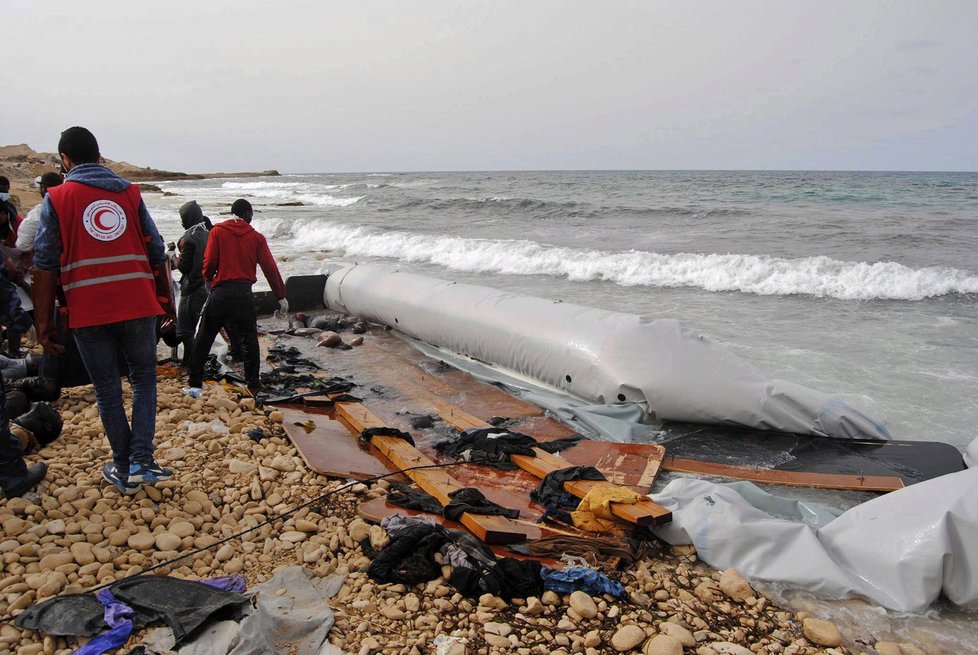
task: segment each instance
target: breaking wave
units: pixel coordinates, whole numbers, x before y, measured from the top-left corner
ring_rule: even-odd
[[[306,205],[329,207],[344,207],[352,205],[362,200],[364,196],[341,197],[328,192],[333,191],[342,191],[350,185],[325,184],[302,182],[260,181],[256,182],[224,182],[217,188],[185,186],[166,186],[165,190],[174,193],[202,198],[219,198],[223,199],[241,196],[245,196],[252,200],[256,198],[280,202],[300,202]]]
[[[297,225],[293,231],[293,247],[315,250],[341,251],[345,255],[396,259],[405,261],[430,263],[461,271],[521,275],[547,275],[564,277],[574,281],[608,281],[625,286],[672,287],[696,287],[715,292],[734,291],[764,295],[788,295],[797,294],[852,300],[884,299],[915,300],[950,294],[978,293],[978,275],[968,271],[942,267],[911,268],[895,262],[872,263],[841,261],[823,256],[788,259],[761,255],[684,253],[668,254],[634,250],[618,252],[561,247],[525,240],[499,240],[427,235],[403,231],[385,231],[372,227],[316,222]]]

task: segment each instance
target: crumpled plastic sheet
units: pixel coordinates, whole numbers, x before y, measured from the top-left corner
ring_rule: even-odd
[[[960,606],[978,606],[978,502],[978,467],[915,484],[858,505],[820,528],[805,523],[802,515],[793,520],[780,519],[753,505],[735,487],[689,478],[676,479],[651,498],[672,511],[673,523],[652,530],[669,544],[693,544],[702,560],[718,569],[733,567],[748,579],[786,583],[825,598],[863,597],[896,611],[921,612],[942,594]]]
[[[342,586],[345,577],[336,575],[320,578],[304,567],[292,566],[279,569],[272,578],[250,590],[248,594],[253,596],[253,607],[251,613],[239,622],[219,621],[207,626],[194,640],[186,643],[176,651],[177,655],[285,655],[291,652],[289,644],[295,647],[297,655],[341,655],[341,651],[328,644],[327,637],[334,623],[333,613],[327,602]],[[148,652],[158,655],[168,655],[173,652],[173,634],[168,628],[161,628],[149,632],[144,642]],[[286,590],[279,596],[280,589]]]
[[[318,655],[322,648],[334,623],[334,615],[326,601],[338,592],[344,581],[344,576],[336,575],[320,578],[304,567],[293,566],[279,569],[272,578],[255,587],[255,611],[242,621],[235,648],[230,651],[230,655],[268,655],[272,653],[285,655],[290,652],[290,646],[277,646],[281,642],[289,641],[295,647],[298,655]],[[277,595],[280,589],[286,590],[282,595]],[[208,655],[202,651],[196,655]]]

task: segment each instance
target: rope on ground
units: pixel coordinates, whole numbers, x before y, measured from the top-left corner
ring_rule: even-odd
[[[226,537],[206,546],[197,548],[136,572],[91,588],[81,593],[94,593],[127,579],[147,574],[227,543],[291,515],[305,508],[310,507],[322,502],[332,495],[350,488],[358,484],[370,483],[385,478],[415,470],[441,468],[463,465],[475,464],[472,462],[451,462],[439,464],[418,465],[363,479],[358,479],[324,493],[312,499],[265,520],[257,525]],[[0,624],[10,623],[16,618],[11,615],[0,618]]]

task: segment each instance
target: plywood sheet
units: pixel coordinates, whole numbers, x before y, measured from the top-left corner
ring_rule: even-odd
[[[395,467],[388,464],[378,451],[359,442],[343,424],[321,414],[314,414],[294,408],[279,407],[283,414],[283,427],[309,468],[318,473],[334,477],[347,477],[355,479],[365,479],[395,471]],[[317,424],[312,431],[297,425],[312,420]],[[403,475],[392,479],[405,480]]]

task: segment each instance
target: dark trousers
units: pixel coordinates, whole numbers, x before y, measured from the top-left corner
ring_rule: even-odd
[[[0,488],[5,490],[18,484],[26,477],[27,467],[22,457],[23,453],[20,441],[10,434],[5,393],[0,378]]]
[[[93,384],[101,420],[112,449],[114,462],[123,476],[127,475],[130,462],[147,465],[154,463],[154,443],[157,405],[156,334],[157,317],[152,316],[102,325],[78,328],[72,331],[79,353]],[[121,375],[128,373],[133,396],[131,425],[125,413]],[[120,369],[119,356],[120,349],[124,355],[125,365]]]
[[[202,286],[191,292],[181,294],[177,311],[177,334],[180,339],[184,339],[193,338],[201,312],[208,295],[206,288]]]
[[[218,332],[223,328],[227,328],[239,341],[243,356],[246,382],[250,388],[259,388],[260,353],[257,335],[257,320],[251,286],[249,282],[226,282],[212,289],[203,308],[189,367],[189,384],[198,388],[202,384],[204,369],[209,353]]]

